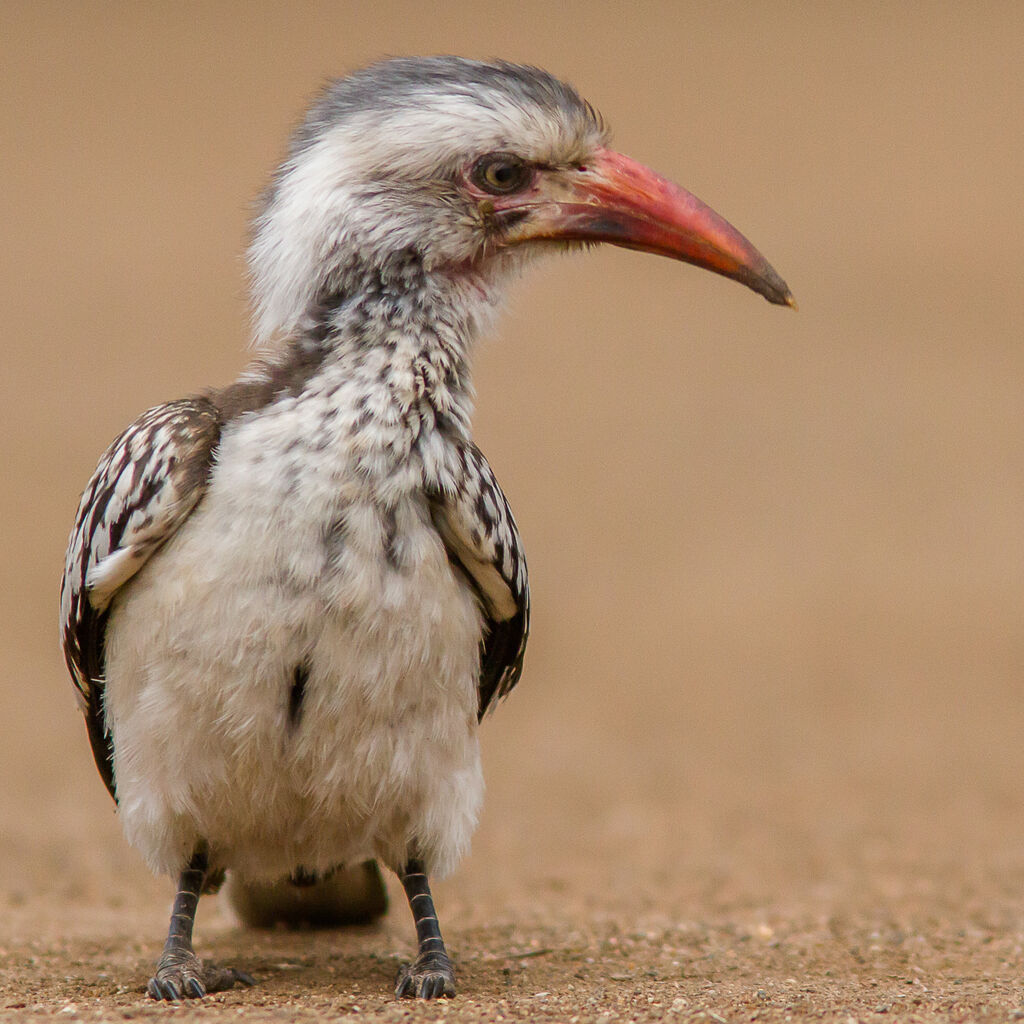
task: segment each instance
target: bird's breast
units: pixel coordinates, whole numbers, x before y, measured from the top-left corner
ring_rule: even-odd
[[[353,403],[339,412],[336,405],[309,401],[289,403],[226,429],[208,492],[189,526],[191,534],[202,535],[219,573],[242,578],[249,589],[296,594],[335,614],[364,615],[400,607],[409,614],[419,595],[434,587],[451,588],[453,579],[444,546],[431,521],[424,464],[405,424],[365,414],[365,403]]]
[[[414,767],[450,756],[443,751],[474,751],[482,617],[472,590],[450,565],[444,545],[431,521],[422,467],[416,454],[380,455],[382,476],[360,468],[360,458],[374,447],[359,430],[346,429],[347,412],[325,421],[323,414],[286,406],[274,414],[249,417],[225,430],[206,495],[184,526],[127,587],[114,609],[109,632],[110,700],[121,738],[133,733],[141,707],[167,706],[169,722],[184,714],[206,724],[206,746],[173,751],[175,736],[156,737],[149,719],[136,730],[145,742],[121,741],[121,779],[127,779],[132,759],[163,743],[172,762],[197,765],[195,777],[237,780],[264,773],[263,790],[283,802],[345,800],[372,807],[407,786]],[[387,423],[376,434],[389,439]],[[193,791],[191,776],[180,784]]]

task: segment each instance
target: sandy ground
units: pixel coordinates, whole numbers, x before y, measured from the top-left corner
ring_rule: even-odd
[[[1024,401],[1024,206],[1019,3],[846,8],[839,5],[531,4],[508,7],[329,4],[107,5],[0,2],[0,94],[3,353],[0,641],[0,1020],[182,1019],[552,1021],[1014,1020],[1024,1016],[1024,624]],[[516,290],[497,339],[478,353],[478,438],[513,501],[531,558],[535,619],[524,682],[483,729],[489,796],[471,857],[436,890],[462,993],[449,1004],[416,1006],[389,999],[396,964],[412,949],[412,926],[399,898],[381,926],[352,932],[251,934],[236,928],[219,899],[203,900],[196,934],[199,953],[253,972],[260,984],[183,1008],[149,1004],[142,990],[163,939],[171,890],[126,847],[92,762],[55,642],[56,585],[76,498],[105,444],[143,408],[237,373],[246,337],[242,253],[249,205],[280,155],[288,129],[321,79],[381,54],[443,51],[505,56],[547,66],[576,82],[613,124],[617,146],[683,182],[746,232],[786,277],[802,305],[796,316],[691,268],[615,250],[545,264]]]

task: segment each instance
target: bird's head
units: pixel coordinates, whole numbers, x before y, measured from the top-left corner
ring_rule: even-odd
[[[257,317],[257,338],[263,340],[296,330],[308,309],[371,271],[379,278],[402,273],[412,256],[418,269],[437,275],[473,276],[488,284],[540,249],[600,241],[673,257],[736,279],[775,303],[794,305],[785,282],[739,232],[688,192],[607,146],[607,132],[598,114],[569,86],[539,69],[501,62],[485,63],[454,57],[389,59],[330,84],[303,122],[257,216],[250,256]]]

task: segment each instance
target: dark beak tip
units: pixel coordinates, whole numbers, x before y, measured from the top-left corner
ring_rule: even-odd
[[[786,306],[797,311],[798,306],[794,296],[786,283],[770,264],[764,262],[746,283],[772,304]]]
[[[766,294],[765,297],[770,303],[788,307],[795,311],[799,311],[799,306],[793,294],[789,290],[787,286],[780,292],[774,292],[771,294]]]

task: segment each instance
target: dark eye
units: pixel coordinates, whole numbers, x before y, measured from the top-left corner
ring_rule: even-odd
[[[528,185],[532,179],[532,168],[526,162],[511,154],[490,154],[478,160],[473,167],[470,177],[474,184],[483,190],[496,195],[506,195],[519,191]]]

